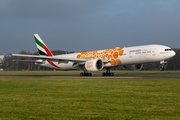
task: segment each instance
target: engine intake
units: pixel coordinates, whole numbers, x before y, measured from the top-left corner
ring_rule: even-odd
[[[103,69],[104,65],[102,61],[103,60],[96,59],[92,59],[94,60],[90,60],[85,63],[85,66],[86,70],[91,71],[98,71]]]

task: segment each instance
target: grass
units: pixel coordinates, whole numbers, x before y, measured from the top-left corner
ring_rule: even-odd
[[[81,75],[79,74],[83,71],[0,71],[0,75]],[[114,72],[115,75],[180,75],[180,71],[112,71],[110,72]],[[106,72],[104,71],[98,71],[96,72],[90,72],[94,75],[102,75],[103,72]]]
[[[51,119],[71,119],[75,120],[84,119],[122,119],[126,120],[131,119],[138,119],[145,120],[150,119],[157,120],[161,119],[165,120],[174,119],[180,119],[180,79],[98,79],[68,78],[29,78],[19,77],[11,78],[7,77],[7,78],[0,77],[0,120],[13,119],[13,120],[20,119],[44,119],[42,120]]]

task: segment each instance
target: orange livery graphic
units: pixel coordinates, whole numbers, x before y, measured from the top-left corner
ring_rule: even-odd
[[[92,68],[93,66],[93,61],[89,61],[91,62],[87,62],[86,65],[87,68]]]
[[[118,56],[122,56],[124,51],[123,48],[117,48],[115,49],[111,49],[105,50],[99,53],[97,51],[83,52],[80,54],[78,54],[76,58],[89,59],[96,59],[107,60],[111,60],[110,64],[113,65],[121,64],[121,61],[119,57],[118,59]]]

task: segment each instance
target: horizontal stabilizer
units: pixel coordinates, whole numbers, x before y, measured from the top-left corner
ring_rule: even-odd
[[[12,60],[15,62],[24,62],[37,63],[42,63],[42,59],[41,61],[39,60]]]

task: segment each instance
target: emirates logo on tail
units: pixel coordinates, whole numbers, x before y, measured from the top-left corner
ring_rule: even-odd
[[[50,51],[42,40],[39,36],[38,34],[34,34],[35,41],[39,52],[39,55],[54,56],[53,55]]]

